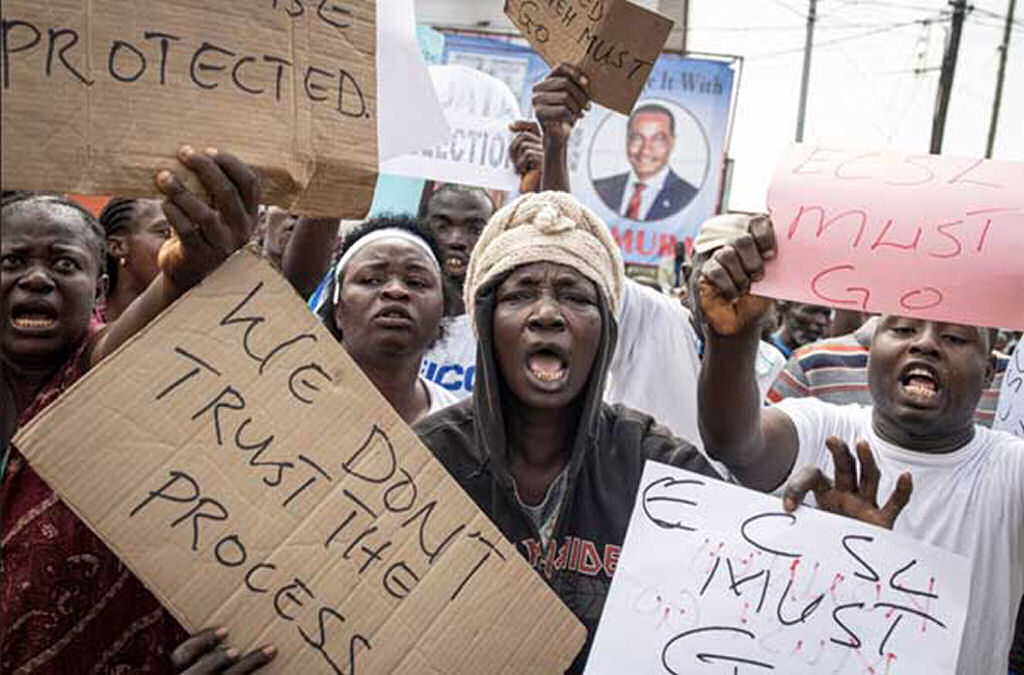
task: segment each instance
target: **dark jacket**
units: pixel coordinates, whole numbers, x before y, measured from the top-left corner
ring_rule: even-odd
[[[642,214],[641,221],[652,221],[667,218],[679,212],[696,196],[698,189],[679,176],[670,168],[662,187],[646,214]],[[617,213],[621,211],[630,174],[628,172],[592,181],[593,185],[599,196],[608,207]]]
[[[652,459],[718,478],[714,470],[692,445],[675,437],[648,416],[618,405],[610,407],[602,402],[606,372],[614,350],[617,327],[602,298],[601,308],[603,331],[593,372],[583,394],[585,398],[567,469],[567,487],[550,543],[543,549],[536,526],[515,497],[507,453],[506,429],[502,413],[502,384],[495,359],[492,329],[495,283],[479,292],[475,320],[479,342],[477,357],[477,379],[473,397],[422,420],[413,428],[454,478],[539,573],[588,629],[588,641],[568,672],[582,672],[624,540],[645,460]]]

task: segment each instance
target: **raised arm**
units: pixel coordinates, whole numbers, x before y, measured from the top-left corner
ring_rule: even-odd
[[[755,369],[761,322],[770,306],[770,300],[750,294],[750,284],[763,276],[764,261],[775,256],[775,240],[771,222],[767,217],[730,215],[722,218],[746,218],[746,232],[709,254],[699,256],[700,275],[697,281],[698,306],[706,323],[705,348],[698,388],[699,425],[705,448],[711,457],[725,464],[742,484],[768,492],[779,486],[791,472],[798,451],[798,440],[795,427],[786,415],[774,409],[762,407]]]
[[[326,273],[330,263],[333,245],[339,226],[339,220],[335,218],[323,218],[299,217],[282,257],[282,273],[303,299],[308,299],[316,289]]]
[[[573,67],[563,63],[554,68],[543,80],[534,85],[532,101],[536,118],[541,128],[543,149],[543,164],[540,189],[570,192],[570,185],[567,156],[567,143],[573,127],[586,110],[590,108],[589,96],[586,91],[587,77]]]
[[[163,210],[177,236],[164,244],[159,257],[160,272],[149,286],[106,330],[98,340],[90,356],[90,365],[94,365],[115,350],[248,241],[256,222],[259,199],[259,183],[256,174],[240,159],[228,153],[211,150],[200,153],[187,146],[179,152],[179,160],[196,175],[212,199],[213,208],[190,191],[171,171],[163,170],[156,175],[156,186],[165,195]]]

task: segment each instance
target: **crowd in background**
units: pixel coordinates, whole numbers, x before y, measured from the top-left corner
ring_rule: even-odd
[[[189,636],[119,560],[46,485],[11,444],[12,434],[240,247],[254,240],[389,403],[588,628],[588,643],[570,670],[581,673],[610,581],[545,566],[543,552],[574,535],[603,545],[622,545],[644,460],[653,459],[782,496],[790,510],[806,498],[821,508],[903,532],[974,558],[972,596],[958,674],[1024,673],[1024,616],[1016,616],[1024,586],[1024,441],[991,430],[1002,380],[1021,332],[846,311],[757,297],[750,290],[776,255],[773,225],[767,217],[727,213],[707,221],[689,249],[680,244],[653,274],[629,278],[607,226],[573,197],[565,166],[565,143],[589,101],[586,78],[563,64],[534,88],[537,123],[517,123],[512,159],[523,178],[522,195],[499,209],[487,189],[438,184],[416,213],[385,215],[354,223],[296,216],[275,206],[261,206],[256,174],[230,152],[182,150],[180,162],[195,174],[212,198],[200,199],[169,171],[155,176],[163,199],[111,198],[98,218],[60,194],[4,192],[0,265],[3,431],[0,507],[2,574],[0,581],[0,672],[250,672],[275,658],[273,644],[243,655],[230,646],[229,625]]]

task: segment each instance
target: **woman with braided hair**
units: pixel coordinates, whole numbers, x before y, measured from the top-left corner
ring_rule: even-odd
[[[259,186],[255,173],[235,156],[213,150],[201,153],[185,147],[178,157],[213,197],[216,210],[199,199],[170,171],[157,172],[156,185],[165,196],[162,209],[177,235],[174,255],[167,258],[148,286],[106,326],[95,310],[107,287],[105,235],[97,219],[76,204],[58,195],[20,192],[4,194],[0,210],[0,402],[3,413],[0,430],[0,673],[172,672],[173,664],[167,653],[187,635],[113,553],[51,490],[9,442],[17,428],[26,424],[86,372],[142,328],[249,239],[257,213]],[[258,651],[253,659],[264,662],[272,656]]]
[[[99,219],[106,236],[106,273],[109,280],[109,287],[104,308],[104,314],[107,321],[116,320],[125,310],[149,285],[159,272],[157,259],[161,246],[172,235],[172,230],[158,200],[115,197],[105,205]]]

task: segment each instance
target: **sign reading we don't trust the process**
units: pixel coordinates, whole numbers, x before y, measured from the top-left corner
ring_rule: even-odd
[[[888,151],[860,152],[796,144],[777,167],[769,192],[768,203],[779,247],[778,261],[766,267],[765,280],[754,286],[754,292],[764,295],[849,309],[984,326],[1024,329],[1024,163],[928,155],[909,155]]]
[[[432,456],[279,275],[255,253],[243,249],[23,429],[14,442],[36,470],[189,630],[220,625],[229,627],[234,645],[247,650],[270,642],[280,649],[270,673],[562,673],[583,645],[584,628]]]
[[[157,168],[171,168],[179,145],[230,149],[260,171],[264,199],[300,212],[343,217],[362,217],[372,200],[377,168],[376,3],[372,0],[268,0],[264,2],[182,0],[174,3],[109,0],[47,2],[4,0],[2,7],[2,83],[2,155],[4,188],[130,195],[153,194],[152,177]]]

